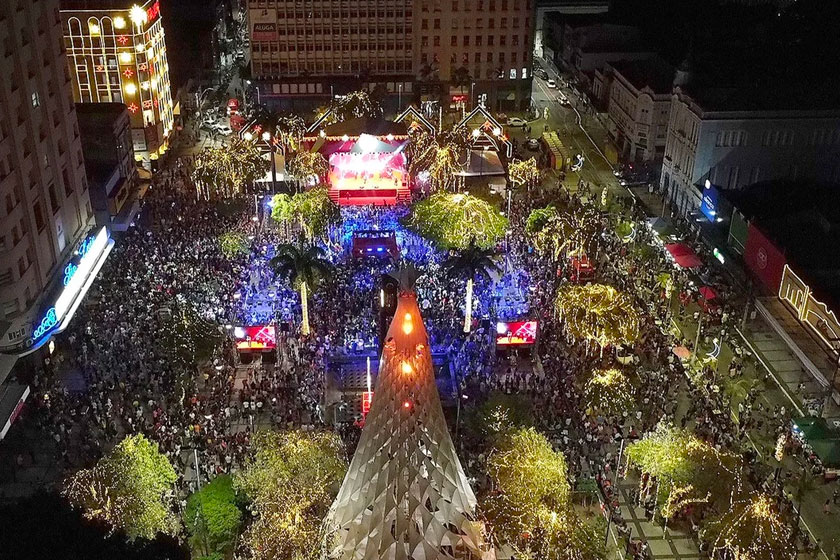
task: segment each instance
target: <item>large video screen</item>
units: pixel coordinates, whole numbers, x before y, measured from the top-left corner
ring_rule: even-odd
[[[496,329],[496,343],[500,346],[514,346],[531,345],[536,343],[538,323],[535,319],[528,321],[498,322]]]
[[[276,349],[276,338],[275,327],[271,325],[263,326],[243,326],[234,328],[234,337],[236,341],[237,349],[241,351],[268,351]]]

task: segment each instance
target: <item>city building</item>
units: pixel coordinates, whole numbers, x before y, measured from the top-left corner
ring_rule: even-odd
[[[534,56],[543,57],[549,60],[553,60],[556,46],[547,44],[545,37],[546,20],[549,16],[556,21],[563,21],[564,17],[572,16],[598,14],[606,14],[609,10],[610,0],[536,0],[536,7],[535,35],[534,44]]]
[[[350,4],[336,4],[328,0],[308,0],[296,3],[279,0],[249,0],[248,19],[252,77],[261,101],[288,107],[295,105],[295,101],[330,96],[361,87],[380,90],[399,101],[445,100],[448,104],[469,102],[471,106],[481,102],[495,110],[526,109],[530,101],[534,19],[534,0],[394,0],[386,6],[379,0],[363,0]]]
[[[621,154],[629,161],[644,161],[661,160],[664,152],[670,113],[671,99],[675,76],[675,69],[658,57],[642,60],[607,63],[603,72],[596,71],[591,93],[595,99],[605,99],[605,103],[613,128],[611,132]]]
[[[83,103],[76,105],[91,202],[97,225],[106,226],[113,232],[127,230],[139,211],[141,193],[139,173],[134,156],[130,115],[125,105],[120,103]]]
[[[164,35],[159,0],[149,0],[137,3],[133,0],[61,0],[61,19],[74,100],[78,103],[124,103],[130,113],[135,156],[139,160],[155,160],[166,151],[174,128],[174,113]]]
[[[562,32],[555,32],[554,36],[561,50],[556,57],[555,62],[574,74],[582,81],[586,82],[594,70],[602,68],[609,62],[640,60],[654,57],[656,55],[643,43],[641,29],[631,26],[603,23],[586,24],[586,19],[582,17],[581,24],[562,23]]]
[[[763,181],[782,179],[810,179],[827,182],[840,182],[840,111],[828,109],[795,109],[791,99],[765,99],[758,97],[759,92],[740,89],[697,89],[691,93],[677,86],[673,94],[660,185],[682,214],[687,214],[700,208],[702,200],[701,194],[706,180],[724,190],[738,189]]]
[[[61,39],[61,23],[56,0],[29,0],[25,2],[0,2],[0,39],[3,46],[0,69],[7,78],[0,86],[0,355],[0,382],[6,380],[21,355],[36,349],[49,340],[51,334],[66,327],[106,254],[109,243],[107,233],[88,242],[92,214],[76,115],[70,90],[71,83]],[[14,384],[0,386],[3,408],[0,412],[0,428],[5,424],[27,392],[26,384]]]

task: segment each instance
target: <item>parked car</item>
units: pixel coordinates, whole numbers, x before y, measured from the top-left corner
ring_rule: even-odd
[[[547,81],[547,86],[552,89],[557,87],[556,81],[554,79],[550,79],[548,80]]]
[[[539,150],[539,142],[536,138],[531,138],[527,140],[526,144],[526,148],[532,151],[536,151]]]
[[[517,117],[510,117],[512,118],[508,118],[506,123],[508,126],[519,127],[525,126],[527,124],[525,120],[521,118]]]
[[[221,125],[216,128],[216,131],[221,134],[225,136],[229,136],[233,132],[229,125]]]
[[[549,75],[548,74],[545,70],[542,69],[538,69],[536,73],[538,77],[544,80],[548,80],[549,79]]]

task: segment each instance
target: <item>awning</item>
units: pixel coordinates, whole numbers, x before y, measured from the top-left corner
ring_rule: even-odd
[[[691,355],[691,351],[687,347],[683,346],[675,346],[673,349],[674,354],[681,359],[684,360],[688,359]]]
[[[704,300],[709,301],[716,299],[717,295],[713,288],[706,286],[702,286],[699,290],[701,296]]]
[[[799,433],[807,441],[826,439],[832,439],[837,438],[840,434],[833,431],[828,425],[824,418],[812,417],[803,417],[801,418],[793,419],[794,431]]]
[[[672,243],[664,245],[666,249],[678,266],[685,268],[693,268],[701,266],[702,262],[688,245],[681,243]]]

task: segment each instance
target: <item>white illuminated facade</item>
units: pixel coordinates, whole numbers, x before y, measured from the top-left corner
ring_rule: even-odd
[[[61,11],[63,29],[74,99],[78,102],[103,103],[117,102],[126,104],[131,117],[135,153],[140,157],[150,157],[154,159],[165,152],[174,126],[173,105],[165,43],[159,0],[148,0],[144,3],[132,5],[129,0],[105,0],[93,3],[98,9],[67,9]]]

